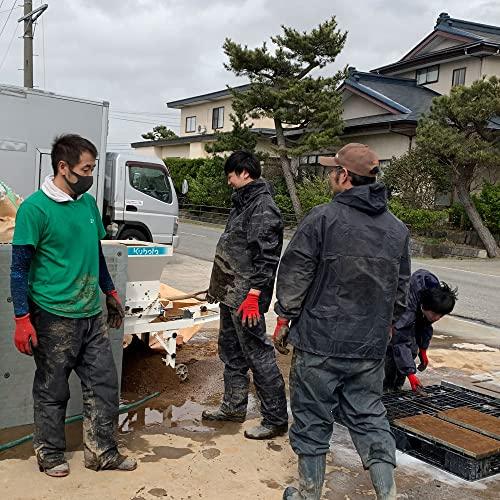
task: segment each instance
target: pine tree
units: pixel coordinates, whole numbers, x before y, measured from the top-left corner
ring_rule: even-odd
[[[342,131],[342,116],[341,98],[337,88],[346,75],[346,71],[338,71],[332,76],[324,76],[313,74],[314,70],[320,69],[333,62],[343,48],[348,34],[337,29],[337,20],[333,17],[308,32],[301,32],[289,27],[282,26],[282,34],[270,38],[275,50],[270,51],[265,42],[259,47],[251,49],[226,38],[223,48],[230,61],[224,66],[236,75],[248,78],[250,82],[250,88],[246,91],[233,93],[233,107],[238,115],[254,118],[267,117],[273,119],[276,136],[277,151],[285,180],[297,219],[301,219],[302,211],[291,166],[291,157],[309,151],[332,147],[337,144],[338,138]],[[287,139],[286,130],[291,127],[296,128],[300,138],[293,142]]]
[[[245,150],[254,153],[256,148],[258,139],[257,134],[252,131],[253,124],[248,124],[244,113],[240,112],[236,112],[229,115],[233,126],[232,130],[229,132],[224,132],[216,131],[214,135],[214,142],[206,144],[205,150],[210,153],[232,152],[238,150]]]
[[[451,183],[472,224],[485,246],[489,257],[499,256],[499,250],[495,240],[482,220],[471,198],[471,191],[475,182],[490,169],[500,170],[500,80],[495,77],[474,82],[470,87],[458,86],[453,88],[449,96],[435,97],[429,114],[421,120],[417,128],[417,145],[447,170],[451,178]]]
[[[168,128],[164,125],[160,125],[154,127],[152,131],[146,133],[141,135],[142,138],[148,140],[166,140],[176,138],[178,137],[176,133]]]

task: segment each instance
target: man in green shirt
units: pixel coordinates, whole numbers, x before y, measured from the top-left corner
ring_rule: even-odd
[[[97,150],[91,142],[77,135],[64,135],[55,140],[51,153],[54,175],[47,177],[41,188],[22,203],[17,214],[13,242],[11,277],[11,287],[16,325],[14,340],[19,352],[34,356],[36,370],[33,388],[35,428],[33,442],[40,470],[53,477],[61,477],[69,474],[69,466],[65,458],[65,438],[64,421],[69,394],[68,377],[73,369],[81,380],[83,399],[84,458],[86,467],[95,470],[105,469],[132,470],[136,468],[135,460],[120,455],[117,448],[116,436],[119,400],[117,372],[113,359],[105,321],[100,306],[99,287],[106,295],[108,326],[120,328],[124,314],[121,304],[106,266],[100,242],[106,233],[94,198],[85,192],[92,186]]]

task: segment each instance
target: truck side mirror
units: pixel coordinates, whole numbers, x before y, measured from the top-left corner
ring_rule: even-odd
[[[187,179],[184,179],[182,183],[181,190],[182,194],[185,195],[188,193],[189,189],[189,185]]]

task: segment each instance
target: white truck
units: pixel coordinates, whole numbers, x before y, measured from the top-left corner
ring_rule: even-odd
[[[159,159],[148,156],[139,156],[132,153],[113,153],[106,150],[107,143],[109,103],[105,101],[93,101],[59,95],[49,92],[0,84],[0,179],[21,196],[26,197],[41,187],[46,176],[52,173],[50,149],[55,137],[64,133],[76,133],[94,142],[99,153],[91,194],[95,197],[109,235],[113,239],[132,239],[178,246],[178,209],[177,196],[167,167]]]

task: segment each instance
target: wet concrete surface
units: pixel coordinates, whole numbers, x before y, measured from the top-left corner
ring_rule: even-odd
[[[222,365],[216,354],[217,329],[208,329],[201,332],[193,341],[178,350],[178,362],[188,363],[189,379],[181,384],[161,361],[161,352],[150,353],[142,359],[142,368],[137,370],[141,360],[132,355],[124,355],[124,388],[136,387],[137,391],[127,391],[122,394],[122,401],[133,401],[161,387],[162,392],[159,397],[120,416],[120,445],[139,460],[139,467],[134,477],[146,477],[153,467],[159,467],[167,473],[174,483],[183,480],[184,490],[179,490],[149,479],[135,491],[125,486],[126,478],[120,480],[120,487],[128,493],[124,496],[108,492],[103,498],[132,498],[145,500],[155,498],[185,499],[192,498],[247,498],[278,499],[287,485],[296,482],[296,461],[286,437],[276,439],[269,442],[251,443],[243,438],[243,429],[258,422],[259,410],[255,395],[251,395],[247,422],[243,424],[233,423],[203,422],[200,415],[204,408],[217,406],[223,393]],[[398,467],[396,477],[400,498],[460,500],[471,499],[491,499],[500,497],[500,480],[495,478],[469,483],[411,457],[398,452]],[[323,498],[331,500],[375,498],[368,474],[362,467],[346,429],[336,424],[332,439]],[[470,374],[459,369],[442,367],[428,369],[421,377],[425,384],[439,383],[443,378],[470,384]],[[0,468],[10,461],[32,459],[31,442],[0,455]],[[81,452],[81,422],[67,426],[69,456]],[[456,350],[450,349],[456,340],[438,334],[436,348],[440,351],[446,351],[451,359]],[[279,356],[279,365],[287,381],[291,356]],[[483,352],[485,369],[495,365],[497,352]],[[136,385],[126,382],[131,373],[138,379]],[[237,489],[248,480],[253,482],[251,488]],[[27,496],[11,498],[55,498],[48,496]],[[31,429],[23,428],[14,430],[19,435]],[[229,486],[235,479],[236,491]],[[257,446],[253,456],[249,450]]]
[[[161,353],[138,349],[126,352],[124,358],[122,402],[134,401],[157,390],[161,392],[159,397],[120,416],[119,442],[123,452],[133,456],[139,461],[139,468],[132,473],[92,472],[82,467],[82,423],[67,425],[68,456],[72,473],[64,480],[50,480],[37,471],[30,442],[0,454],[0,489],[2,498],[11,499],[120,499],[151,500],[157,498],[184,500],[199,498],[208,499],[247,499],[279,500],[286,485],[297,483],[297,462],[286,436],[267,442],[248,441],[243,436],[243,430],[259,422],[259,409],[255,394],[251,394],[247,420],[244,424],[207,422],[201,420],[202,409],[218,406],[223,393],[222,365],[217,355],[217,325],[210,324],[178,351],[177,363],[186,363],[190,377],[182,384],[173,371],[161,362]],[[453,323],[438,323],[432,345],[429,351],[430,367],[418,376],[425,385],[438,384],[443,380],[473,386],[471,377],[479,372],[489,373],[493,378],[500,376],[500,351],[477,351],[454,348],[455,344],[481,343],[490,348],[498,348],[495,335],[477,329],[475,325],[465,325],[457,336]],[[396,479],[400,499],[429,499],[459,500],[500,498],[500,478],[495,477],[470,483],[399,452]],[[368,474],[363,468],[346,430],[336,424],[331,443],[323,500],[375,499]],[[164,275],[169,284],[185,290],[202,289],[209,274],[209,266],[189,261],[184,256],[179,266],[166,267]],[[30,426],[0,432],[0,443],[31,432]],[[287,384],[291,357],[278,355],[279,364]],[[268,333],[274,328],[275,316],[271,311],[267,316]]]

